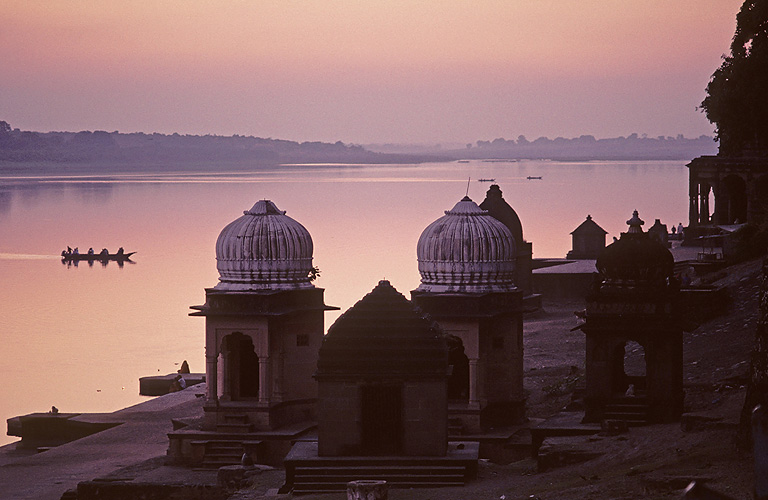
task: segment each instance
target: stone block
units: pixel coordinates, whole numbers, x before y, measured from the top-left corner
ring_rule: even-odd
[[[388,496],[388,485],[386,481],[380,480],[356,480],[347,483],[347,500],[387,500]]]

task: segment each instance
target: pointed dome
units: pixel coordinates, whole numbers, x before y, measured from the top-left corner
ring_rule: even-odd
[[[317,376],[349,374],[390,376],[396,374],[446,376],[448,351],[445,337],[438,325],[429,319],[387,281],[383,279],[374,289],[338,318],[330,328],[320,347]]]
[[[417,290],[431,292],[482,292],[511,290],[515,288],[514,280],[516,247],[513,235],[505,225],[481,208],[468,197],[465,197],[442,217],[433,222],[422,232],[417,245],[418,268],[421,275],[421,284]]]
[[[226,226],[219,235],[216,245],[217,268],[220,274],[219,283],[215,289],[236,291],[276,289],[313,288],[309,276],[312,265],[313,246],[311,236],[304,226],[288,216],[269,200],[260,200],[242,216]]]
[[[621,233],[620,239],[609,245],[605,249],[596,261],[596,267],[602,276],[605,285],[624,287],[649,286],[664,286],[673,273],[674,259],[671,253],[665,246],[651,238],[641,227],[645,223],[639,217],[636,209],[631,219],[627,221],[629,228],[626,233]]]
[[[486,194],[486,198],[479,205],[481,209],[488,211],[490,215],[505,224],[512,234],[515,240],[515,243],[519,246],[524,242],[522,224],[518,215],[514,209],[503,198],[501,188],[496,184],[491,185]]]

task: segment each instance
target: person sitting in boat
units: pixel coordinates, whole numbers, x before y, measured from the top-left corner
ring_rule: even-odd
[[[78,247],[75,247],[73,251],[72,252],[73,255],[79,255],[79,251]]]
[[[117,252],[117,255],[121,256],[124,255],[124,251],[123,247],[120,247]]]
[[[107,249],[105,248],[103,248],[100,253],[99,255],[102,257],[108,257],[109,255],[109,253]]]
[[[94,255],[94,251],[92,247],[90,247],[87,253],[88,253],[89,257],[90,256]]]

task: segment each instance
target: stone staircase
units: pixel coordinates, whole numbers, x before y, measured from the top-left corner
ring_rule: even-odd
[[[644,395],[637,395],[635,396],[624,396],[613,398],[610,402],[606,404],[603,416],[603,420],[620,420],[626,422],[628,426],[637,426],[649,424],[648,414],[649,410],[647,399]]]
[[[441,465],[426,463],[408,465],[404,464],[369,463],[355,464],[350,463],[334,465],[329,464],[312,466],[296,466],[293,470],[293,484],[292,493],[297,494],[322,493],[346,490],[348,481],[363,479],[370,480],[386,480],[390,487],[403,488],[428,488],[448,486],[463,486],[467,480],[467,467],[463,465]]]
[[[217,468],[229,465],[237,465],[241,463],[242,458],[244,451],[243,441],[219,440],[208,440],[205,444],[205,450],[202,467],[207,468]]]
[[[456,436],[457,437],[463,435],[464,431],[464,426],[461,418],[448,418],[448,435],[452,437]]]
[[[296,442],[284,461],[286,481],[280,492],[297,494],[322,493],[345,491],[350,480],[384,480],[393,488],[427,488],[453,486],[462,486],[477,476],[477,460],[479,445],[474,442],[449,442],[447,455],[443,457],[365,456],[317,456],[317,441]]]
[[[204,451],[202,467],[207,468],[216,468],[228,465],[235,465],[240,464],[247,445],[256,443],[248,440],[248,434],[253,432],[254,427],[246,414],[236,414],[231,413],[223,415],[223,421],[218,422],[216,431],[220,434],[230,435],[227,437],[220,437],[216,439],[209,439],[204,441]],[[239,435],[243,435],[243,439],[238,439]]]
[[[226,433],[248,433],[253,432],[254,426],[249,420],[249,417],[245,414],[239,414],[228,413],[224,414],[224,421],[217,423],[217,432]]]

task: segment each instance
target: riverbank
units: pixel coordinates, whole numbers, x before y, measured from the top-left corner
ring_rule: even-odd
[[[750,499],[754,473],[750,456],[736,449],[734,436],[745,392],[744,388],[756,322],[760,271],[759,260],[736,265],[711,277],[715,284],[727,285],[732,302],[728,313],[703,324],[684,335],[686,430],[679,424],[654,425],[630,428],[630,432],[613,436],[595,436],[551,440],[548,446],[588,451],[592,459],[540,472],[533,458],[503,465],[481,461],[477,480],[462,488],[391,490],[391,500],[443,498],[460,499],[525,499],[532,495],[545,499],[677,499],[690,480],[705,481],[713,488],[739,499]],[[199,418],[202,413],[202,384],[112,413],[87,415],[90,420],[119,423],[115,428],[39,453],[17,451],[14,444],[0,448],[0,499],[60,499],[62,494],[83,482],[100,478],[106,482],[200,485],[213,488],[216,482],[216,471],[164,466],[172,419]],[[525,387],[528,395],[527,416],[541,419],[553,415],[569,403],[574,389],[583,380],[584,358],[584,334],[571,330],[579,322],[573,311],[583,308],[583,303],[544,303],[544,309],[525,320]],[[256,476],[253,486],[230,497],[238,500],[273,498],[284,480],[282,470],[263,470]],[[342,500],[343,494],[302,496],[306,499]]]

